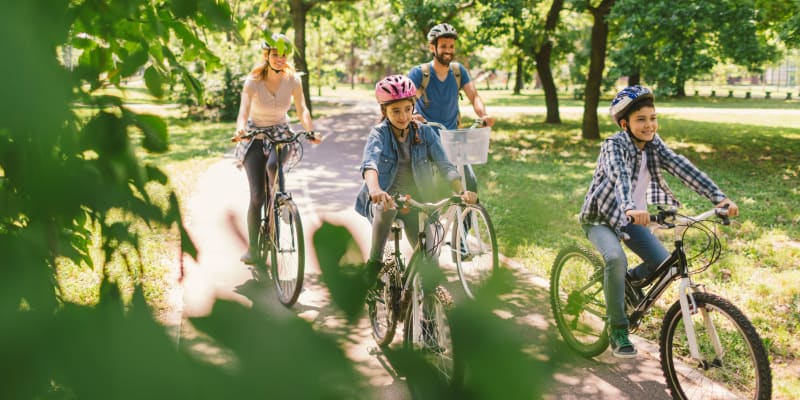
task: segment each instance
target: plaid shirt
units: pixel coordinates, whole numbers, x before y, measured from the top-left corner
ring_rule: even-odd
[[[637,182],[639,166],[642,161],[641,153],[635,145],[627,132],[621,131],[603,142],[594,175],[580,213],[581,224],[604,224],[614,228],[619,237],[624,237],[620,229],[628,223],[625,212],[635,208],[633,193]],[[647,192],[647,200],[649,204],[661,204],[680,207],[679,203],[668,186],[662,174],[662,170],[667,171],[700,195],[709,199],[712,203],[717,204],[727,197],[711,179],[683,156],[679,155],[669,148],[656,133],[653,140],[645,145],[644,151],[647,155],[647,169],[651,176],[651,182]]]

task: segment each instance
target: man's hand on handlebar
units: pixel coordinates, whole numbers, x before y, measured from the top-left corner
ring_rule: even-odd
[[[478,198],[477,193],[469,191],[463,191],[460,196],[462,200],[463,201],[468,204],[476,204],[478,200]]]

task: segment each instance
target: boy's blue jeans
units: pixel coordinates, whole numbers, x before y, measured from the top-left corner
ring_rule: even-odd
[[[582,225],[588,239],[601,254],[605,263],[604,278],[604,291],[607,308],[607,316],[612,327],[628,327],[628,319],[625,313],[625,275],[627,271],[628,261],[619,239],[613,229],[606,225],[587,225]],[[631,237],[624,241],[625,245],[641,258],[643,262],[631,270],[632,277],[637,280],[645,277],[671,255],[659,240],[645,226],[630,224],[621,229]]]

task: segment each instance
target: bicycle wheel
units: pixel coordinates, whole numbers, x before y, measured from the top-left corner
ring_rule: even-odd
[[[473,204],[458,210],[461,216],[458,220],[464,221],[463,225],[456,223],[452,231],[452,254],[453,260],[456,265],[460,281],[466,294],[470,299],[474,299],[475,294],[491,275],[499,266],[499,261],[496,236],[487,211],[481,205]]]
[[[399,271],[398,267],[392,262],[383,268],[378,277],[379,283],[376,291],[371,292],[367,300],[369,316],[374,338],[379,346],[387,346],[393,341],[397,323],[399,308],[400,284],[401,286]]]
[[[296,302],[302,288],[304,276],[304,238],[301,220],[299,213],[294,202],[288,199],[282,199],[277,204],[272,219],[274,223],[273,246],[271,254],[271,267],[272,277],[278,293],[279,301],[286,306],[291,306]]]
[[[771,395],[771,371],[766,351],[757,332],[745,315],[727,300],[715,295],[706,293],[693,293],[697,309],[691,314],[702,362],[691,357],[680,304],[676,302],[665,315],[660,337],[661,363],[669,389],[675,399],[769,399]]]
[[[558,329],[566,343],[575,351],[585,357],[593,357],[605,351],[609,344],[608,337],[605,299],[603,291],[603,262],[588,250],[578,246],[571,246],[562,250],[557,256],[551,271],[550,292],[551,307]]]
[[[404,338],[404,345],[417,353],[440,374],[441,378],[450,383],[454,377],[454,363],[452,342],[449,323],[447,317],[447,311],[452,305],[452,298],[447,289],[439,285],[435,287],[433,293],[424,293],[419,274],[414,275],[410,290],[409,308],[406,314]],[[412,391],[415,391],[414,382],[409,381]]]

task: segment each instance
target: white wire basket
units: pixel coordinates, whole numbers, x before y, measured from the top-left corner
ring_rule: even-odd
[[[486,163],[488,158],[489,142],[491,127],[483,127],[481,128],[473,128],[449,130],[440,130],[441,141],[445,151],[449,159],[452,163],[457,165],[478,164]]]

